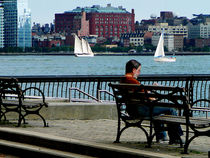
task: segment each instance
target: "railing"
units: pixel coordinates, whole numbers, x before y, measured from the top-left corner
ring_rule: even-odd
[[[113,76],[88,76],[82,75],[84,76],[11,76],[18,78],[19,81],[23,89],[32,86],[39,88],[43,91],[46,97],[61,98],[70,98],[74,101],[74,98],[84,100],[112,101],[114,100],[112,93],[112,89],[107,85],[111,82],[119,82],[122,76],[117,75]],[[196,100],[201,99],[210,99],[210,74],[204,75],[194,74],[196,75],[185,75],[179,74],[163,75],[157,74],[159,75],[142,75],[137,79],[143,84],[152,84],[156,82],[161,85],[185,87],[187,91],[186,92],[190,99],[190,103],[192,103]],[[202,103],[198,102],[195,106],[200,107],[210,107],[209,103]],[[70,88],[75,88],[78,90],[71,91]],[[26,95],[30,95],[31,91]]]
[[[72,87],[73,88],[69,88],[69,102],[73,101],[72,97],[71,99],[72,94],[71,96],[71,91],[78,91],[79,94],[81,94],[85,95],[90,98],[94,100],[95,101],[101,102],[100,101],[100,100],[96,98],[91,95],[90,95],[87,93],[83,91],[78,88]],[[87,100],[82,100],[78,98],[77,101],[89,101]]]

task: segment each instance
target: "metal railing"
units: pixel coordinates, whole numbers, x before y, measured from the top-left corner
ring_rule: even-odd
[[[87,93],[78,88],[72,87],[73,88],[69,88],[69,102],[74,101],[89,101],[87,100],[83,100],[76,98],[75,99],[77,100],[73,100],[72,98],[71,91],[78,91],[79,94],[82,94],[94,100],[95,101],[101,102],[100,101],[100,100],[91,95],[90,95]]]
[[[114,98],[112,94],[112,89],[107,85],[111,82],[118,82],[121,80],[122,76],[117,75],[113,76],[88,76],[82,75],[84,76],[8,76],[18,78],[22,89],[32,86],[36,87],[42,90],[46,97],[61,98],[74,98],[84,100],[112,101],[114,101]],[[163,75],[157,74],[159,75],[142,75],[137,79],[143,84],[152,84],[156,82],[161,85],[174,86],[184,87],[186,90],[186,92],[190,99],[190,104],[197,100],[202,99],[210,99],[210,74],[199,74],[185,75],[179,74]],[[210,107],[209,103],[206,102],[204,103],[199,102],[194,105],[197,107]],[[70,92],[70,88],[74,88],[78,89],[77,90]],[[27,95],[31,94],[35,92],[30,91]]]

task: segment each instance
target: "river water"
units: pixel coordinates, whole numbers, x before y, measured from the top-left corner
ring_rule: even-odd
[[[8,76],[31,75],[124,75],[125,63],[131,59],[135,59],[142,63],[142,69],[141,74],[210,74],[210,55],[181,56],[177,56],[177,61],[173,63],[157,62],[154,61],[152,56],[96,56],[92,58],[80,58],[73,56],[45,55],[41,56],[26,55],[28,56],[20,55],[16,56],[0,56],[0,72],[1,76]]]

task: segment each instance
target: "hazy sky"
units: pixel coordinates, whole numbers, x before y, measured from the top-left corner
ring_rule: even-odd
[[[128,11],[131,12],[131,9],[134,9],[135,13],[135,21],[140,21],[143,19],[149,19],[151,14],[153,14],[159,17],[160,15],[160,11],[171,11],[175,13],[175,15],[179,16],[185,16],[189,18],[193,18],[192,14],[210,14],[210,0],[201,0],[197,1],[191,0],[28,0],[29,2],[29,8],[31,9],[32,15],[32,22],[40,23],[42,24],[54,22],[53,21],[55,13],[62,13],[65,11],[71,10],[76,8],[77,6],[82,7],[86,7],[86,6],[90,7],[93,5],[99,5],[105,8],[107,4],[111,3],[111,5],[115,7],[122,6]]]

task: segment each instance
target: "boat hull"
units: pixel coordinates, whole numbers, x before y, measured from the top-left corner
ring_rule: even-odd
[[[156,57],[155,56],[154,61],[161,62],[176,62],[176,57]]]
[[[76,57],[94,57],[94,54],[75,54]]]

